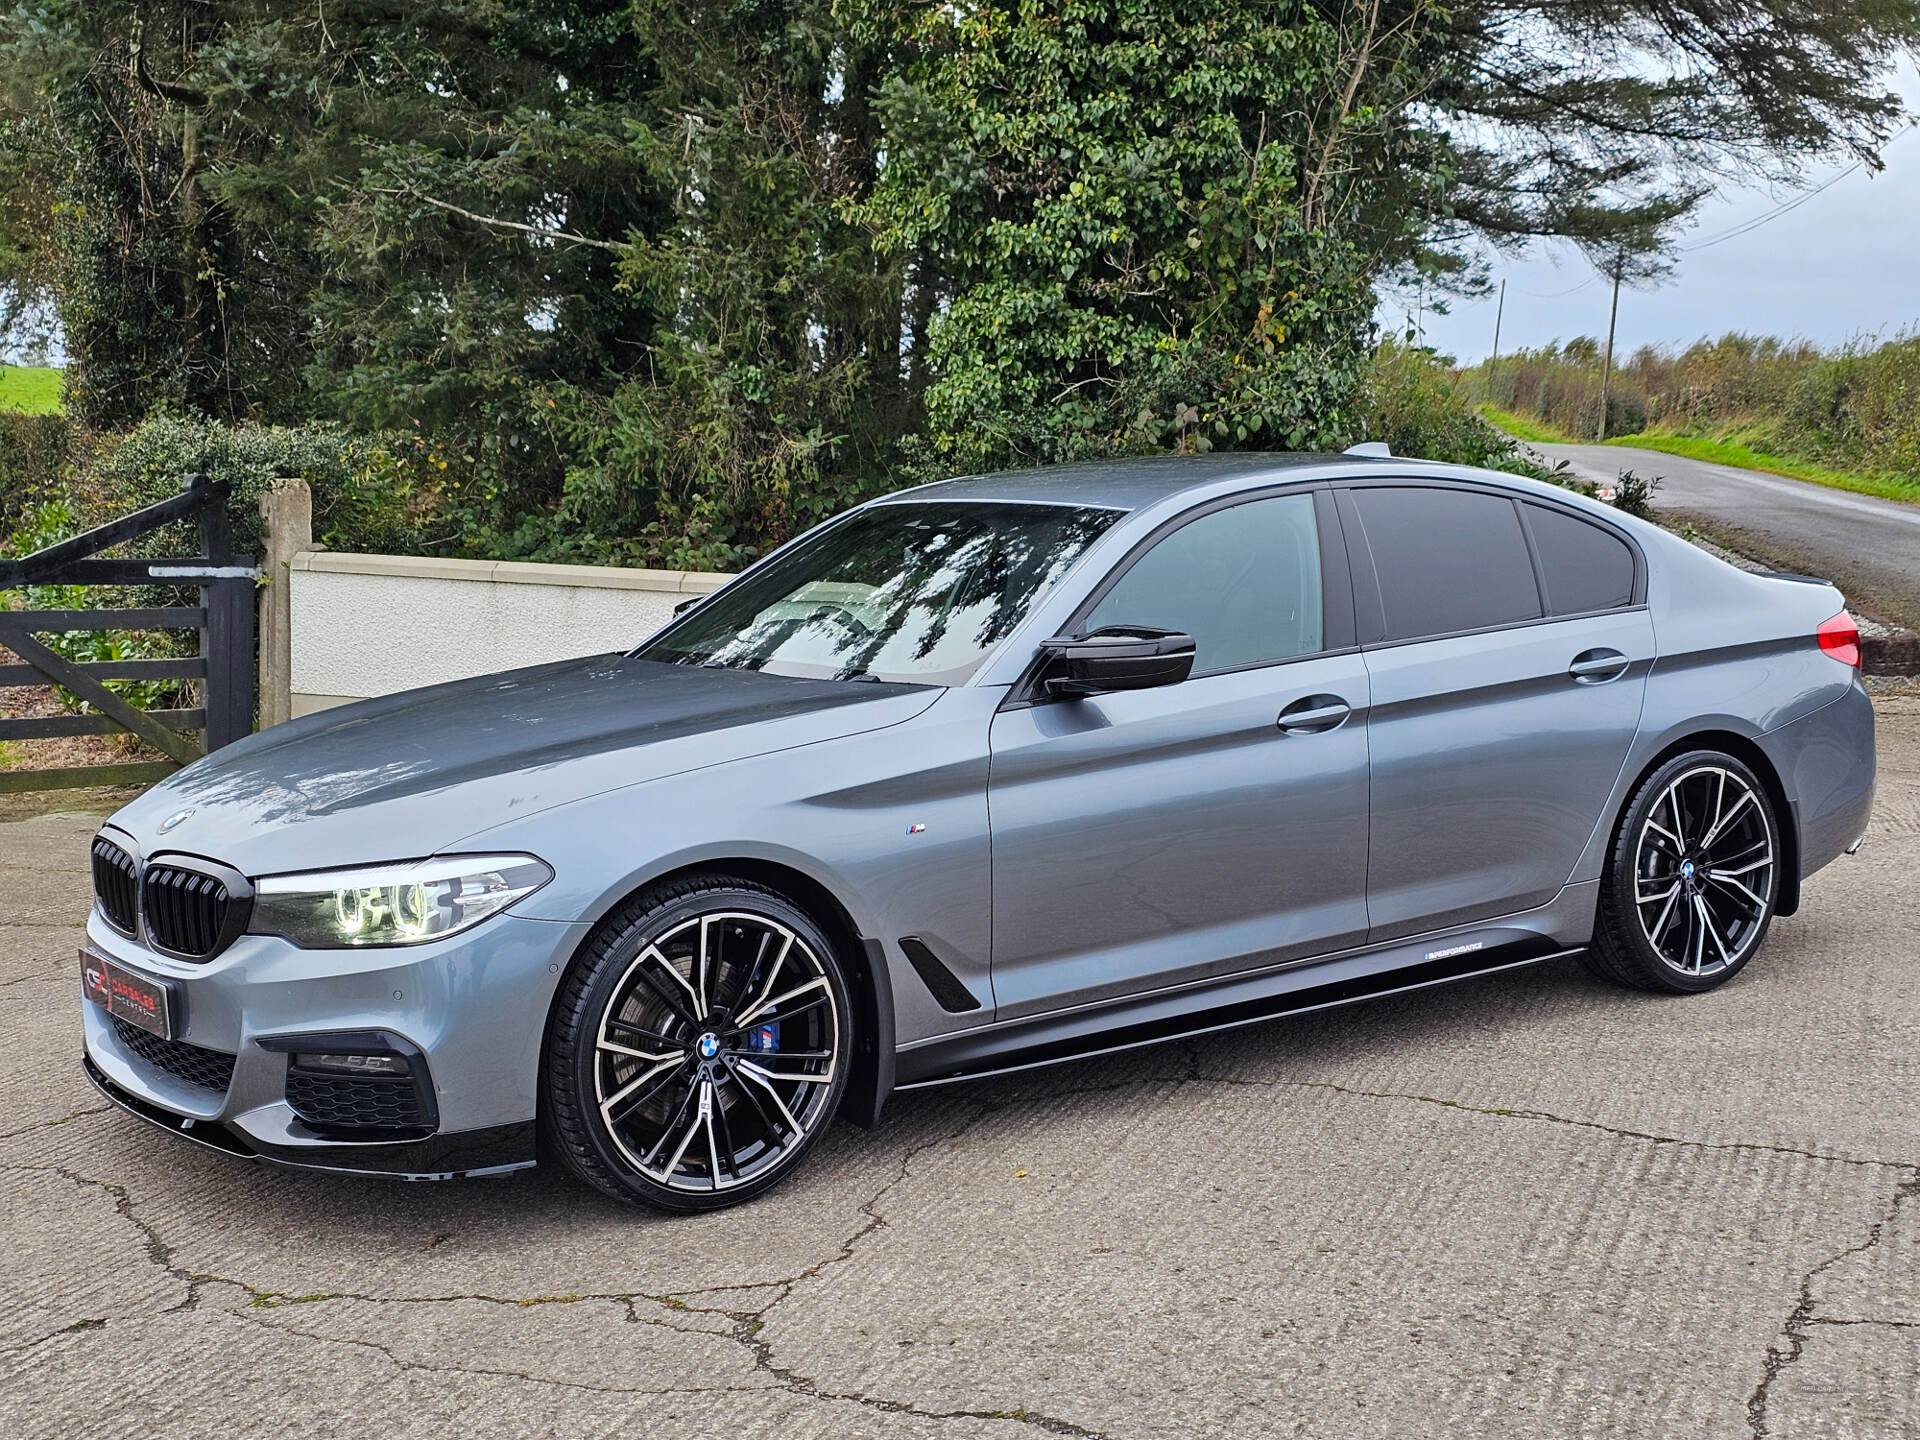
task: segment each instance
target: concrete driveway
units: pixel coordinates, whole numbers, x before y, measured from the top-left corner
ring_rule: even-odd
[[[276,1173],[197,1151],[106,1108],[78,1073],[76,948],[91,819],[57,815],[0,826],[1,1139],[0,1436],[64,1436],[971,1436],[1920,1436],[1920,701],[1883,707],[1880,803],[1867,849],[1821,873],[1747,973],[1711,996],[1670,1000],[1612,990],[1569,964],[1125,1057],[898,1101],[877,1133],[841,1127],[794,1181],[761,1203],[720,1217],[668,1220],[621,1209],[556,1174],[416,1187]]]
[[[1885,500],[1744,469],[1623,446],[1541,444],[1529,447],[1552,461],[1564,460],[1583,478],[1611,484],[1622,469],[1663,478],[1654,506],[1744,553],[1780,568],[1833,579],[1854,607],[1912,629],[1920,629],[1920,505]]]

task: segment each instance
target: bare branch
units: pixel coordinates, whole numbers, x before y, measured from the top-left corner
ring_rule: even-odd
[[[1319,192],[1340,141],[1342,128],[1352,110],[1358,89],[1367,71],[1378,29],[1380,0],[1371,0],[1366,13],[1363,33],[1322,152],[1304,190],[1301,208],[1302,224],[1313,229]]]
[[[405,196],[485,226],[519,232],[538,237],[601,249],[617,255],[629,254],[630,246],[624,243],[609,241],[568,232],[480,214],[411,188],[369,187],[372,193]]]

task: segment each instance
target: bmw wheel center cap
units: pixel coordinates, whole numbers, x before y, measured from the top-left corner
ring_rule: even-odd
[[[710,1032],[700,1036],[696,1044],[696,1048],[701,1058],[711,1060],[716,1056],[720,1047],[718,1037]]]

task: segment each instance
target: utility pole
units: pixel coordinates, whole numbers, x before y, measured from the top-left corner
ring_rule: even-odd
[[[1496,311],[1496,316],[1490,361],[1490,366],[1497,365],[1500,343],[1504,304],[1505,281],[1504,277],[1500,283]]]
[[[1505,281],[1503,277],[1500,283],[1493,336],[1492,351],[1488,363],[1488,385],[1489,389],[1488,400],[1492,402],[1491,382],[1494,371],[1497,367],[1504,303]]]
[[[1604,359],[1598,430],[1598,440],[1603,443],[1607,439],[1610,380],[1613,357],[1619,293],[1622,273],[1625,267],[1626,257],[1623,251],[1615,255],[1611,269],[1613,282],[1609,326]]]

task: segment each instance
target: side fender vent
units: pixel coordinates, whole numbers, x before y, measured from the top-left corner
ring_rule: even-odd
[[[951,1013],[962,1013],[981,1009],[981,1001],[934,954],[918,936],[906,936],[899,941],[901,948],[926,987],[943,1009]]]

